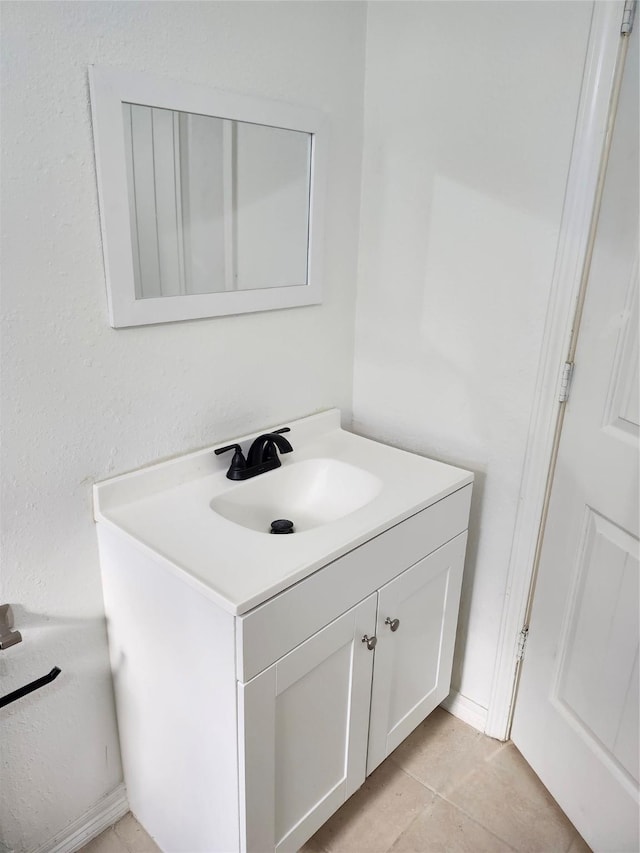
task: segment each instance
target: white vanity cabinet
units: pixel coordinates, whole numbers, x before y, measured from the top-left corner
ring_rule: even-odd
[[[384,586],[378,593],[375,660],[372,694],[367,766],[367,775],[373,771],[449,693],[450,681],[467,534],[461,534]]]
[[[361,640],[364,635],[373,636],[376,622],[376,597],[375,593],[336,619],[246,684],[239,684],[240,795],[244,802],[241,849],[249,851],[285,850],[296,851],[365,780],[371,688],[374,654]]]
[[[239,684],[240,795],[244,805],[241,849],[258,853],[265,850],[296,851],[333,814],[387,755],[448,695],[466,538],[464,532],[405,571],[312,636],[248,682]]]
[[[298,850],[418,724],[448,695],[473,478],[468,472],[363,439],[339,428],[339,413],[333,410],[290,424],[293,449],[279,470],[256,477],[256,485],[229,483],[224,462],[210,448],[95,485],[95,514],[125,783],[131,810],[165,853],[262,853]],[[314,476],[339,471],[341,495],[328,494],[318,510],[335,509],[350,488],[357,504],[331,520],[317,518],[314,526],[290,536],[272,536],[255,527],[245,501],[247,528],[216,513],[212,497],[270,494],[275,512],[292,477],[327,490]],[[290,507],[302,517],[304,493]],[[367,503],[362,505],[362,486],[369,488]]]

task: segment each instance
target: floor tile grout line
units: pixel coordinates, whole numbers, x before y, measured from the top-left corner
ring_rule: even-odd
[[[433,808],[436,800],[440,800],[450,806],[463,815],[475,825],[479,827],[514,853],[518,853],[517,849],[479,821],[460,807],[446,798],[431,789],[428,789],[434,793],[434,797],[432,801],[424,807],[424,808],[409,824],[394,841],[385,853],[389,853],[393,847],[413,826],[417,820],[423,816],[426,811]]]
[[[410,771],[401,766],[391,754],[392,761],[400,771],[421,785],[437,798],[442,800],[462,814],[474,824],[480,827],[516,853],[516,849],[507,841],[456,803],[449,799],[448,795],[441,792],[419,779]],[[458,781],[448,794],[452,794],[464,782],[484,765],[490,763],[493,757],[499,754],[510,744],[509,740],[502,743],[491,756],[475,764],[473,768]],[[390,850],[397,841],[424,812],[433,806],[433,799],[410,823],[400,834],[386,852]]]
[[[471,767],[449,790],[445,789],[441,791],[437,787],[433,787],[416,776],[410,770],[405,767],[394,757],[392,752],[390,757],[393,764],[414,780],[430,791],[444,798],[449,794],[458,789],[462,783],[466,782],[469,777],[491,761],[509,745],[509,740],[501,743],[491,755],[482,759]]]
[[[410,829],[415,823],[424,813],[428,809],[432,807],[434,801],[437,794],[434,794],[434,798],[424,807],[395,839],[385,852],[385,853],[389,853],[397,843]]]
[[[457,809],[475,823],[483,828],[506,845],[512,850],[516,849],[507,841],[455,802],[449,798],[453,794],[459,789],[459,783],[445,794],[437,793],[441,798]],[[550,793],[543,784],[540,779],[536,776],[537,783],[546,793],[555,807],[564,817],[572,827],[573,833],[566,848],[562,853],[569,853],[572,845],[576,837],[581,838],[580,834]],[[482,763],[486,765],[492,763],[494,759],[509,747],[512,747],[520,756],[521,754],[513,742],[509,740],[502,743],[500,747],[489,758],[484,759]],[[477,765],[475,769],[468,774],[463,778],[467,779],[482,765]]]
[[[463,808],[451,800],[447,796],[441,795],[437,795],[438,797],[464,815],[476,825],[479,826],[510,849],[517,853],[517,849],[505,839],[487,826]]]
[[[438,790],[432,787],[417,777],[409,770],[400,765],[395,759],[392,759],[393,762],[398,769],[426,789],[432,793],[437,795],[439,794]]]

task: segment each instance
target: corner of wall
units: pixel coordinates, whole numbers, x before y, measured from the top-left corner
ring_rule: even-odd
[[[100,800],[92,807],[52,838],[30,851],[30,853],[71,853],[80,849],[105,830],[112,826],[129,811],[129,807],[124,782]]]

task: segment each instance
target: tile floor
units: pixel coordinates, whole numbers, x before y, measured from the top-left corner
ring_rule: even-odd
[[[503,744],[487,737],[438,708],[369,778],[365,783],[304,847],[300,853],[466,853],[590,853],[587,846],[512,744]],[[84,847],[82,853],[157,853],[158,847],[129,813],[115,825]]]

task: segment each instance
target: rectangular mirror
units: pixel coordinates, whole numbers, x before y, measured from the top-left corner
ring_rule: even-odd
[[[141,74],[91,66],[90,82],[103,241],[111,326],[119,327],[316,304],[321,301],[321,266],[324,159],[323,118],[317,111],[218,91]]]

